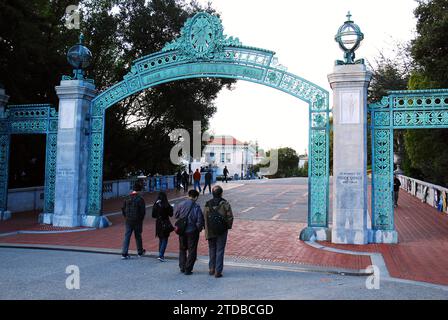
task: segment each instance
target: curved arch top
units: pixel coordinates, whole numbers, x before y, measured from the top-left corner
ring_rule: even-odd
[[[224,36],[220,18],[202,12],[187,20],[179,38],[168,44],[159,52],[138,59],[133,62],[129,73],[125,75],[123,80],[103,92],[92,101],[92,116],[100,116],[105,109],[133,94],[160,84],[183,79],[207,77],[239,79],[261,84],[283,91],[308,103],[312,106],[313,111],[326,111],[329,107],[329,93],[324,89],[305,79],[287,72],[285,67],[279,65],[274,51],[251,47],[243,46],[237,38]]]
[[[92,100],[90,111],[90,123],[88,179],[89,183],[88,192],[87,215],[100,215],[102,203],[102,187],[104,123],[106,109],[118,102],[133,94],[160,84],[183,79],[208,77],[221,78],[229,78],[248,81],[271,87],[282,91],[308,103],[310,112],[309,121],[310,126],[309,145],[310,158],[309,163],[309,177],[308,226],[314,227],[328,228],[329,185],[329,93],[324,89],[305,79],[290,73],[280,64],[272,51],[242,45],[238,38],[229,37],[223,34],[223,27],[220,19],[207,13],[202,12],[189,19],[181,30],[180,37],[169,43],[159,52],[138,59],[133,62],[130,71],[123,80],[103,92]]]

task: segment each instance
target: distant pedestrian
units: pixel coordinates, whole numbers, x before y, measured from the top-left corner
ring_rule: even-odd
[[[182,181],[184,192],[187,192],[188,191],[189,181],[189,175],[186,171],[185,169],[182,175]]]
[[[146,211],[145,202],[143,198],[140,194],[142,190],[142,186],[140,183],[136,183],[132,191],[129,196],[124,202],[122,209],[122,213],[125,218],[125,225],[126,229],[122,249],[122,259],[129,259],[130,257],[128,253],[129,245],[131,236],[133,232],[136,240],[137,250],[138,256],[141,257],[146,252],[143,248],[142,241],[142,226]]]
[[[175,210],[175,218],[177,219],[186,218],[187,222],[185,232],[181,235],[179,235],[179,265],[180,271],[186,275],[191,275],[197,256],[197,249],[200,233],[204,226],[204,220],[202,211],[200,207],[196,202],[198,198],[199,194],[196,190],[190,190],[188,194],[189,198],[178,206]]]
[[[223,171],[224,179],[226,183],[228,182],[227,177],[229,173],[229,172],[227,168],[227,166],[225,166]]]
[[[213,189],[213,199],[208,201],[205,206],[204,212],[205,228],[205,236],[208,241],[209,251],[209,274],[218,278],[222,277],[224,262],[224,255],[226,243],[227,242],[228,230],[232,228],[233,222],[233,214],[229,202],[222,198],[223,190],[221,186],[215,186]]]
[[[195,191],[197,187],[199,190],[199,194],[202,190],[200,184],[201,176],[201,172],[200,174],[199,169],[196,169],[195,173],[193,175],[194,185],[194,189]]]
[[[399,179],[398,180],[397,175],[394,174],[394,206],[395,208],[398,207],[399,190],[401,185],[401,183]]]
[[[209,193],[212,193],[211,188],[212,178],[212,174],[210,170],[208,170],[205,175],[205,182],[203,190],[203,193],[204,195],[207,187],[208,185]]]
[[[182,183],[182,175],[181,170],[178,170],[177,174],[176,175],[176,188],[179,192],[180,191]]]
[[[173,216],[173,207],[169,204],[166,193],[160,192],[156,201],[153,206],[152,213],[152,217],[156,219],[156,235],[159,239],[159,255],[158,260],[164,263],[164,256],[168,243],[168,239],[172,231],[174,231],[174,228],[169,218]]]

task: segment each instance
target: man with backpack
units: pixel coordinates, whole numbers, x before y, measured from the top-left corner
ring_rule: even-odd
[[[212,188],[213,199],[206,203],[204,212],[205,228],[205,236],[209,246],[209,274],[218,278],[222,277],[223,265],[225,248],[227,240],[228,230],[232,228],[233,222],[233,214],[229,202],[222,198],[223,190],[221,186],[216,186]]]
[[[195,190],[190,190],[188,193],[189,198],[177,206],[175,210],[175,218],[178,219],[175,230],[179,237],[179,265],[180,271],[186,275],[191,275],[197,256],[197,250],[200,233],[204,227],[204,220],[201,208],[196,202],[199,196],[199,192]]]
[[[205,192],[208,185],[209,193],[211,193],[211,185],[213,176],[210,169],[207,169],[207,171],[205,175],[205,182],[203,190],[203,194],[205,194]]]
[[[131,236],[133,232],[136,240],[137,250],[138,256],[140,257],[144,255],[145,251],[142,244],[142,237],[143,221],[145,216],[146,210],[145,202],[143,198],[140,194],[142,190],[142,185],[137,182],[134,186],[133,190],[124,202],[122,209],[123,216],[125,217],[125,224],[126,228],[125,235],[123,243],[122,252],[122,260],[130,259],[130,255],[128,253],[129,245]]]

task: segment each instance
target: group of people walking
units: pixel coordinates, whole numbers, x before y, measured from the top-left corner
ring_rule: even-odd
[[[233,214],[229,202],[223,198],[223,190],[221,186],[214,186],[211,191],[214,198],[206,202],[204,209],[197,203],[200,193],[195,189],[188,191],[188,199],[179,204],[175,209],[171,206],[164,192],[160,192],[152,208],[152,217],[156,219],[155,233],[159,240],[159,252],[158,261],[165,262],[164,257],[170,235],[174,231],[179,237],[179,270],[186,275],[191,275],[197,258],[197,250],[201,232],[205,229],[205,238],[208,242],[209,252],[209,274],[218,278],[222,277],[225,248],[229,229],[233,227]],[[129,259],[128,249],[131,236],[133,232],[137,245],[137,254],[142,257],[145,253],[142,243],[143,222],[145,215],[145,202],[140,193],[141,187],[136,185],[130,195],[125,201],[122,210],[126,223],[125,237],[123,242],[122,259]],[[173,227],[170,219],[173,215],[177,221]]]
[[[199,192],[205,194],[207,186],[210,194],[212,193],[211,188],[213,177],[211,170],[207,168],[205,170],[204,181],[204,185],[201,189],[201,181],[202,173],[201,175],[202,167],[200,172],[199,169],[196,169],[192,176],[193,180],[193,186],[194,190],[198,190]],[[190,176],[185,170],[182,172],[179,170],[176,175],[176,189],[180,191],[183,186],[184,192],[188,192],[189,180]],[[224,180],[227,184],[228,180],[228,176],[229,172],[226,165],[223,171]]]

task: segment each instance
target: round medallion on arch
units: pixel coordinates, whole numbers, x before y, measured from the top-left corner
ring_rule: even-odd
[[[215,46],[216,30],[213,23],[208,15],[204,13],[200,13],[195,16],[192,21],[188,36],[188,40],[190,44],[190,49],[193,51],[195,56],[199,58],[204,58],[214,51]]]

